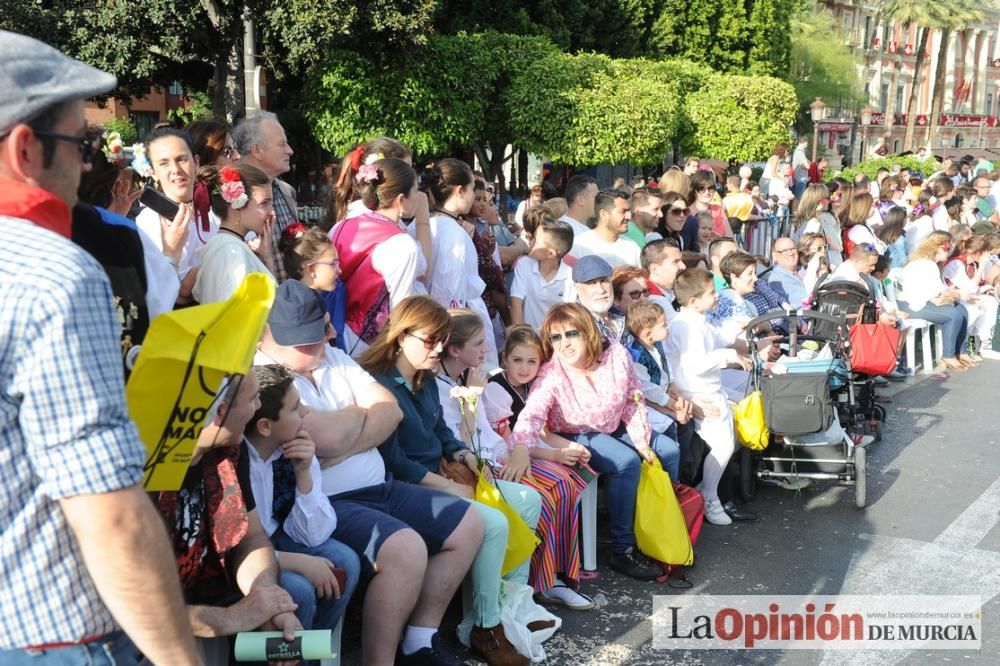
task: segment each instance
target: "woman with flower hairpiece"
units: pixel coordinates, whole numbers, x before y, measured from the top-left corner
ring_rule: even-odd
[[[427,262],[416,241],[407,233],[401,221],[413,215],[423,196],[418,190],[416,173],[404,160],[388,158],[361,165],[355,173],[354,189],[363,205],[363,212],[339,222],[330,232],[330,239],[339,255],[346,292],[344,339],[345,349],[353,357],[359,356],[375,338],[385,323],[392,308],[410,295],[427,293],[419,278],[426,272]],[[414,224],[416,234],[424,233],[430,241],[429,223],[418,219]]]
[[[201,263],[193,289],[194,298],[201,304],[228,300],[249,273],[261,273],[271,276],[271,272],[249,247],[245,239],[247,234],[252,231],[259,235],[264,231],[265,223],[273,214],[271,181],[264,172],[252,166],[239,164],[220,168],[207,166],[199,171],[199,180],[205,183],[210,193],[212,210],[221,221],[218,233],[197,252]]]
[[[470,500],[478,510],[484,522],[483,542],[470,570],[474,590],[473,601],[474,624],[470,639],[472,648],[491,665],[526,665],[528,660],[520,656],[505,636],[501,618],[501,572],[509,534],[509,523],[501,511],[475,501],[473,487],[452,480],[440,472],[450,464],[465,465],[474,478],[480,473],[479,460],[483,456],[457,438],[444,419],[435,372],[450,333],[452,321],[446,309],[427,296],[414,296],[403,300],[394,310],[379,335],[359,359],[361,366],[393,394],[404,416],[394,435],[379,447],[387,469],[395,479],[443,491]],[[533,529],[540,516],[541,500],[537,491],[525,485],[496,480],[504,498]],[[528,560],[505,576],[509,580],[526,584],[530,565]],[[477,399],[469,394],[470,405]]]

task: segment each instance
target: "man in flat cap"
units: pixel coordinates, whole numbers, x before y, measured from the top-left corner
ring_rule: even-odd
[[[146,451],[125,407],[118,329],[108,279],[96,260],[70,241],[70,217],[82,171],[88,170],[96,147],[87,134],[83,110],[84,98],[110,92],[117,79],[27,37],[0,30],[0,294],[0,664],[138,664],[144,655],[156,664],[199,664],[163,522],[141,486]]]

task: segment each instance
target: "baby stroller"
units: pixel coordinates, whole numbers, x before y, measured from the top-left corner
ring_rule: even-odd
[[[872,324],[878,320],[878,303],[874,295],[876,287],[868,276],[861,276],[870,284],[868,289],[858,283],[847,281],[836,281],[823,283],[815,289],[810,301],[810,309],[832,316],[840,323],[846,323],[848,328],[855,323]],[[886,419],[886,409],[877,402],[875,376],[853,373],[858,407],[855,414],[855,420],[848,425],[865,427],[878,442],[882,437],[882,424]],[[819,334],[829,333],[831,325],[820,321],[817,325]]]
[[[849,330],[844,320],[819,311],[772,311],[751,321],[745,330],[749,347],[753,351],[769,333],[761,333],[769,322],[779,318],[786,319],[788,335],[775,341],[788,354],[775,363],[756,362],[751,372],[753,386],[762,392],[766,424],[771,433],[770,442],[764,450],[756,452],[741,446],[739,465],[741,494],[748,500],[752,497],[757,479],[779,478],[798,478],[837,480],[854,486],[856,507],[863,508],[866,504],[866,451],[860,438],[856,440],[842,424],[855,423],[858,406],[854,384],[851,380]]]

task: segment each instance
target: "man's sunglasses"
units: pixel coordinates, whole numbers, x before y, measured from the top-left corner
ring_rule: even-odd
[[[549,342],[552,344],[556,344],[563,340],[564,336],[566,340],[569,340],[579,338],[581,334],[578,330],[572,329],[561,333],[549,334]]]
[[[83,136],[72,136],[53,132],[38,130],[32,130],[37,137],[52,139],[76,144],[80,152],[81,160],[84,164],[92,164],[101,145],[101,136],[88,133]]]
[[[446,336],[442,338],[438,336],[431,336],[424,338],[412,333],[408,333],[406,334],[422,342],[425,349],[429,351],[436,349],[438,345],[447,346],[448,341],[450,336]]]

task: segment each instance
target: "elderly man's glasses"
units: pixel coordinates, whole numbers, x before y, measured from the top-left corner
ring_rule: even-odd
[[[76,144],[80,152],[81,160],[84,164],[92,164],[100,148],[101,142],[100,137],[89,133],[83,136],[73,136],[54,132],[38,130],[33,130],[34,134],[39,137],[57,140]]]

